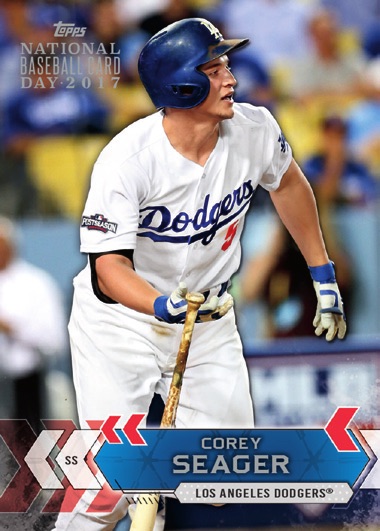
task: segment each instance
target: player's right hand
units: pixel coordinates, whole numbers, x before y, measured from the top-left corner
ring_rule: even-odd
[[[187,309],[186,295],[188,290],[186,284],[180,283],[177,289],[169,296],[161,295],[154,302],[154,311],[156,319],[172,324],[177,324],[184,323]],[[196,322],[205,322],[219,319],[225,315],[233,306],[233,297],[228,294],[223,297],[225,299],[223,303],[219,305],[219,298],[216,296],[211,297],[210,301],[201,305],[198,311]]]

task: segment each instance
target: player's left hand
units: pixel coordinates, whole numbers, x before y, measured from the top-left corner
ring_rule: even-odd
[[[169,296],[164,295],[157,298],[154,302],[154,312],[157,319],[171,324],[176,323],[184,323],[187,309],[186,295],[188,290],[186,284],[180,283],[177,289]],[[220,305],[218,296],[211,297],[210,301],[201,305],[198,311],[196,322],[205,322],[219,319],[225,315],[233,306],[233,297],[226,293],[223,297],[223,301]]]
[[[314,288],[317,296],[317,308],[315,317],[312,324],[315,328],[315,333],[318,337],[326,330],[326,341],[332,341],[337,334],[338,339],[343,339],[346,333],[347,328],[343,306],[343,303],[335,277],[334,265],[331,261],[330,263],[320,266],[309,268],[313,281]]]

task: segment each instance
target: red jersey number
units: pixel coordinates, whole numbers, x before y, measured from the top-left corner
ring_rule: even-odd
[[[236,234],[238,225],[239,224],[239,220],[231,224],[228,228],[225,238],[224,242],[221,248],[223,251],[227,250],[230,246]]]

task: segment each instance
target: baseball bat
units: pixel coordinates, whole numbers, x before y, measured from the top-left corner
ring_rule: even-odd
[[[180,395],[184,373],[186,366],[193,331],[199,308],[205,300],[203,294],[196,292],[191,292],[186,295],[186,299],[188,304],[179,349],[177,355],[176,362],[170,387],[160,425],[161,428],[170,428],[174,426]],[[137,504],[130,531],[153,531],[156,517],[159,498],[159,493],[140,494]]]

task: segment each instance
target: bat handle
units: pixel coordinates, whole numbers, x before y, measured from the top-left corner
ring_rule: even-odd
[[[205,298],[203,294],[198,292],[190,292],[186,294],[186,299],[188,303],[188,306],[194,307],[198,312],[199,307],[205,302]]]
[[[186,294],[186,299],[188,304],[184,326],[184,330],[190,332],[192,336],[194,326],[200,306],[205,302],[205,298],[203,294],[198,292],[191,292]]]

